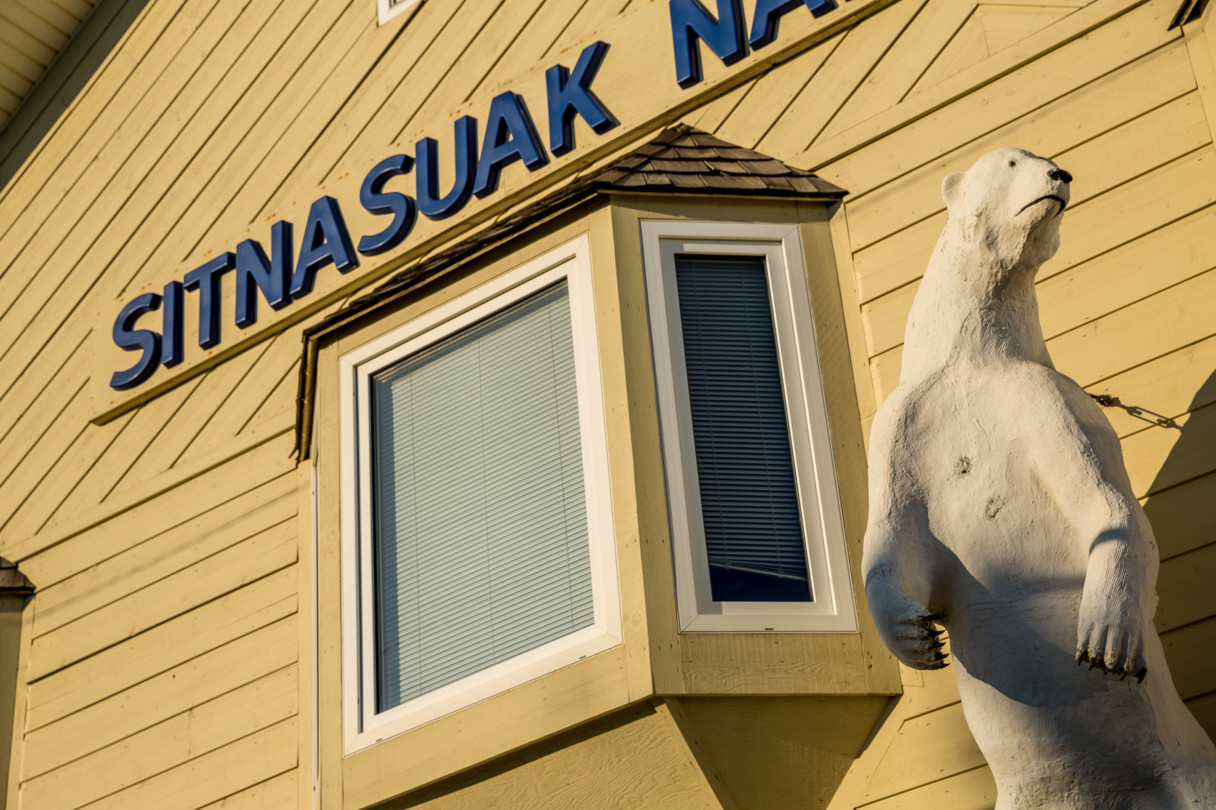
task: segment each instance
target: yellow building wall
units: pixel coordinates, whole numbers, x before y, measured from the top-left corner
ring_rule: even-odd
[[[1216,574],[1216,547],[1203,517],[1216,493],[1216,155],[1213,150],[1212,16],[1171,30],[1178,2],[1063,4],[1016,4],[1045,24],[1013,36],[993,35],[998,19],[990,5],[933,0],[886,11],[843,35],[833,50],[813,49],[737,90],[715,108],[687,118],[729,140],[815,171],[850,190],[845,204],[857,307],[875,406],[896,387],[906,316],[929,255],[945,220],[940,181],[995,147],[1016,145],[1051,158],[1074,174],[1073,199],[1061,230],[1062,250],[1038,275],[1043,330],[1055,364],[1093,393],[1118,397],[1119,405],[1105,409],[1121,438],[1131,479],[1155,527],[1162,555],[1157,618],[1175,685],[1208,732],[1216,736],[1216,596],[1207,585]],[[903,669],[905,693],[835,795],[832,808],[988,808],[995,803],[995,787],[963,719],[952,671],[924,673]],[[863,45],[873,58],[856,65]],[[784,109],[773,108],[774,97],[790,100]]]
[[[602,27],[648,0],[429,2],[380,28],[363,0],[154,0],[136,8],[117,46],[19,165],[5,164],[0,200],[0,548],[37,585],[24,651],[10,807],[307,807],[313,801],[308,471],[290,458],[301,326],[292,327],[102,426],[92,425],[91,389],[93,311],[117,309],[110,292],[152,281],[210,246],[226,245],[275,217],[283,200],[310,199],[341,178],[353,156],[380,155],[470,98],[596,38]],[[1019,145],[1057,160],[1077,177],[1060,252],[1039,276],[1044,328],[1057,365],[1094,393],[1116,396],[1124,407],[1107,409],[1121,436],[1133,482],[1157,530],[1163,559],[1158,620],[1176,684],[1210,734],[1216,731],[1216,598],[1206,586],[1216,572],[1209,507],[1216,492],[1216,280],[1213,32],[1216,24],[1169,28],[1178,0],[1057,0],[1043,3],[901,0],[682,113],[687,122],[820,175],[850,190],[836,246],[864,420],[897,382],[904,319],[942,220],[939,180],[994,146]],[[966,729],[949,669],[932,675],[904,671],[904,695],[846,777],[832,807],[989,807],[992,782]],[[671,71],[666,51],[655,54],[656,70]]]
[[[104,21],[117,45],[49,129],[41,117],[38,146],[2,168],[9,179],[0,196],[0,545],[37,585],[19,700],[19,740],[8,807],[301,807],[311,805],[311,629],[300,602],[308,597],[308,470],[291,457],[301,327],[280,334],[102,426],[93,425],[88,377],[110,372],[94,367],[90,339],[95,313],[119,305],[106,295],[181,265],[196,248],[226,242],[263,216],[263,207],[298,187],[313,195],[338,157],[370,140],[381,150],[403,126],[413,127],[502,75],[513,75],[547,57],[560,43],[579,42],[627,3],[429,3],[378,28],[373,1],[131,0]]]
[[[468,810],[472,808],[575,808],[612,806],[642,810],[716,810],[722,806],[715,788],[698,763],[698,754],[689,747],[671,705],[659,700],[647,701],[461,775],[425,788],[404,800],[380,805],[385,810]]]

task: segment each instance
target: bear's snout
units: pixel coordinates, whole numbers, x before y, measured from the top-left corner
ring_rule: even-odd
[[[1048,178],[1054,181],[1058,180],[1066,183],[1071,183],[1072,179],[1072,175],[1068,172],[1057,167],[1048,171]]]

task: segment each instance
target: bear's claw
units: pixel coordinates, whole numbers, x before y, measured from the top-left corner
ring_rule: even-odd
[[[1122,681],[1129,675],[1135,674],[1138,683],[1142,683],[1147,674],[1147,666],[1142,663],[1139,667],[1134,669],[1129,665],[1117,663],[1108,664],[1105,659],[1103,650],[1097,649],[1091,651],[1080,647],[1074,655],[1078,665],[1087,664],[1089,671],[1097,667],[1105,673],[1115,675]]]

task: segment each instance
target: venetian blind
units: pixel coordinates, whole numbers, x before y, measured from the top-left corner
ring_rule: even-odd
[[[811,597],[764,261],[760,256],[677,255],[675,266],[699,484],[713,600],[718,601],[809,601]]]
[[[377,711],[384,711],[594,623],[569,299],[564,281],[374,376],[373,403]]]

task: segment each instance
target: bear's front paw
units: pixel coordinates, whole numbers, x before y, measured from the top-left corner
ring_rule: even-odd
[[[943,630],[936,626],[946,615],[941,613],[927,615],[910,604],[905,609],[888,616],[882,635],[890,651],[904,664],[914,669],[933,670],[945,668],[948,664],[948,654],[942,652],[945,643],[941,638]]]
[[[866,587],[867,601],[884,644],[903,664],[916,669],[941,669],[947,666],[947,655],[942,652],[944,642],[940,639],[943,631],[935,625],[945,618],[945,613],[931,614],[916,601],[907,596],[891,574],[891,567],[878,565],[867,574]]]
[[[1083,599],[1075,657],[1078,665],[1086,663],[1092,671],[1096,666],[1105,672],[1118,676],[1120,680],[1129,675],[1134,675],[1138,682],[1142,682],[1147,672],[1147,666],[1144,655],[1144,630],[1129,611],[1115,611],[1108,605],[1105,610],[1088,609]]]

